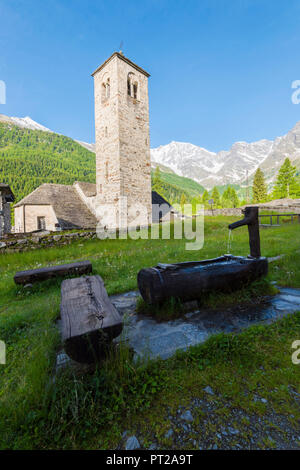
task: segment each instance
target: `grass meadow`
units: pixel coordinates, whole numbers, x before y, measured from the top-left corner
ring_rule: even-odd
[[[60,338],[55,322],[59,315],[60,293],[60,280],[47,281],[27,289],[14,285],[13,276],[17,271],[87,259],[93,261],[93,274],[99,274],[103,279],[109,295],[137,289],[136,277],[139,269],[162,263],[207,259],[227,253],[228,226],[236,217],[206,217],[204,247],[198,251],[186,251],[185,246],[186,240],[101,240],[75,241],[68,245],[0,255],[0,340],[5,341],[7,349],[7,364],[0,366],[0,448],[19,449],[110,449],[117,445],[124,429],[152,431],[163,449],[171,445],[164,437],[167,427],[165,412],[167,406],[174,410],[195,396],[201,396],[201,389],[209,384],[230,403],[226,408],[220,404],[218,419],[224,420],[231,407],[238,407],[260,416],[265,413],[265,405],[251,400],[258,388],[278,412],[288,417],[294,427],[300,418],[300,413],[288,392],[290,385],[300,393],[299,367],[291,363],[291,343],[300,337],[300,313],[289,316],[269,326],[255,326],[237,335],[216,335],[204,343],[165,361],[158,360],[147,363],[134,363],[127,348],[121,348],[99,365],[93,373],[81,376],[67,369],[53,380],[56,353],[60,346]],[[282,258],[270,264],[267,282],[231,295],[215,295],[206,300],[211,306],[247,301],[268,292],[272,280],[283,286],[300,287],[300,224],[295,222],[261,230],[261,249],[264,256],[273,257],[284,254]],[[247,255],[249,251],[247,227],[240,227],[232,233],[231,252],[235,255]],[[197,418],[201,424],[201,413]]]

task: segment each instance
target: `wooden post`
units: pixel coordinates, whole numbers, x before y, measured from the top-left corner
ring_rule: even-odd
[[[229,225],[228,228],[232,230],[240,226],[247,225],[248,227],[249,238],[250,252],[250,256],[254,258],[258,258],[261,256],[260,245],[259,225],[258,216],[258,206],[249,206],[244,209],[243,212],[245,216],[244,219]]]

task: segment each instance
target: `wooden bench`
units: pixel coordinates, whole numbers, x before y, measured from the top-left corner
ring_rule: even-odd
[[[17,272],[14,277],[15,283],[23,285],[37,282],[47,280],[51,278],[58,277],[63,277],[69,275],[79,275],[88,274],[92,272],[92,265],[90,261],[83,261],[74,263],[55,266],[41,268],[32,270]]]
[[[121,332],[123,327],[122,322],[122,318],[109,298],[102,279],[99,275],[63,280],[61,288],[61,303],[62,339],[66,353],[74,360],[78,362],[89,363],[95,362],[106,353],[113,338],[117,337]]]

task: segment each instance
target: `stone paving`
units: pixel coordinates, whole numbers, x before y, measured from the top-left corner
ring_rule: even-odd
[[[196,302],[189,302],[184,304],[185,314],[179,319],[167,321],[158,321],[149,316],[137,314],[136,309],[137,300],[140,296],[139,291],[132,291],[122,294],[109,297],[125,320],[122,334],[114,342],[126,341],[134,351],[135,359],[139,357],[152,359],[159,357],[166,359],[172,356],[178,349],[185,350],[189,347],[203,342],[211,335],[223,332],[237,332],[254,324],[261,323],[270,323],[286,315],[300,310],[300,289],[290,288],[281,288],[279,294],[268,298],[264,302],[254,305],[229,307],[221,310],[213,309],[199,309]],[[81,372],[85,370],[89,371],[92,366],[77,363],[69,358],[62,349],[57,356],[56,371],[68,365],[72,365],[75,369],[79,368]],[[57,321],[58,329],[61,321]]]
[[[288,288],[281,288],[278,295],[267,298],[264,302],[255,305],[230,307],[219,310],[208,309],[204,310],[196,309],[185,314],[179,319],[162,322],[158,322],[152,317],[136,313],[136,304],[140,292],[134,291],[123,294],[111,296],[111,300],[124,318],[124,327],[122,335],[117,340],[127,340],[129,344],[134,350],[136,356],[154,358],[160,356],[163,360],[173,355],[177,349],[186,349],[190,346],[203,342],[211,335],[222,332],[237,332],[256,323],[269,323],[290,313],[300,310],[300,289]]]

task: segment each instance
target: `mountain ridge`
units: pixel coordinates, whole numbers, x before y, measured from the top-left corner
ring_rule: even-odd
[[[172,141],[168,144],[151,149],[151,160],[153,169],[158,165],[162,171],[174,173],[180,176],[192,179],[209,190],[214,186],[220,186],[228,184],[245,184],[247,180],[251,181],[257,168],[261,167],[264,172],[269,186],[273,183],[277,172],[286,157],[289,157],[293,165],[300,169],[300,120],[292,129],[282,136],[278,137],[273,140],[263,139],[254,142],[238,141],[233,143],[229,150],[222,150],[218,152],[212,152],[204,148],[188,142]],[[54,133],[53,131],[33,120],[28,116],[23,118],[11,117],[0,114],[0,122],[7,122],[20,127]],[[73,139],[77,143],[91,152],[95,152],[95,143],[88,143]]]

